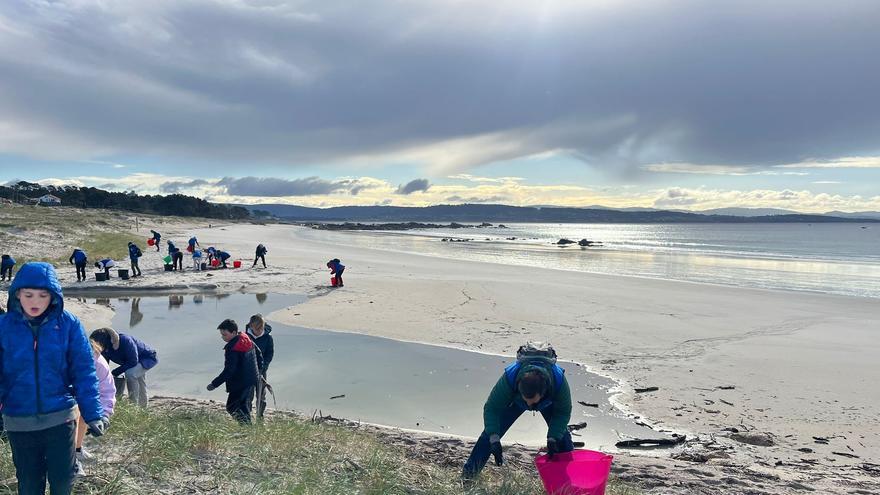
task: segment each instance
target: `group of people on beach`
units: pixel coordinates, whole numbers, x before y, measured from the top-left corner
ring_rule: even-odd
[[[93,457],[82,445],[85,435],[102,436],[108,427],[117,401],[127,388],[130,402],[145,408],[148,403],[147,372],[159,363],[157,352],[141,340],[109,328],[100,328],[87,335],[80,321],[65,309],[61,285],[52,264],[33,261],[22,266],[8,290],[8,313],[0,306],[0,406],[6,437],[11,447],[20,494],[44,494],[47,479],[53,494],[69,494],[76,475],[83,473],[82,463]],[[518,349],[517,360],[505,368],[483,407],[484,428],[463,468],[462,478],[466,483],[474,480],[492,456],[498,466],[503,463],[502,437],[523,412],[540,412],[548,425],[546,449],[550,455],[572,451],[574,446],[567,426],[571,415],[571,397],[564,371],[556,362],[556,351],[550,346],[530,343]],[[251,316],[243,332],[233,319],[224,319],[217,328],[224,343],[224,369],[206,387],[210,391],[224,385],[227,393],[226,410],[240,424],[251,424],[253,406],[261,419],[267,406],[268,369],[275,355],[271,327],[260,314]],[[342,286],[343,265],[337,257],[327,262],[338,286]],[[75,250],[70,259],[78,268],[88,259],[82,250]],[[193,251],[200,248],[194,237]]]

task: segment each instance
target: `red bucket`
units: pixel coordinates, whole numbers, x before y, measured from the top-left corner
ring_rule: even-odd
[[[330,278],[331,285],[332,287],[336,287],[338,286],[338,282],[336,277],[334,276]]]
[[[233,263],[233,268],[240,268],[242,264],[243,263],[239,260],[235,260]]]
[[[155,244],[155,239],[153,238],[148,238],[147,240],[147,244],[150,246],[154,246]]]
[[[220,265],[220,261],[217,259],[212,259],[211,264],[212,267],[217,267]]]
[[[612,456],[601,452],[586,450],[575,450],[567,453],[556,454],[551,461],[547,455],[540,456],[535,459],[536,466],[547,493],[551,495],[605,495],[605,489],[613,458]]]

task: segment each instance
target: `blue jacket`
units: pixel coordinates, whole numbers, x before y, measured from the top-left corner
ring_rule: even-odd
[[[174,242],[169,241],[168,244],[168,253],[169,255],[173,255],[174,253],[179,251],[179,249],[172,243]]]
[[[331,274],[337,273],[341,273],[344,271],[345,267],[341,262],[333,260],[331,260],[329,264],[331,270]]]
[[[16,260],[10,256],[6,255],[4,255],[3,259],[2,257],[2,262],[0,262],[0,267],[5,268],[3,269],[10,268],[16,264]]]
[[[221,260],[226,260],[226,259],[230,258],[230,254],[226,252],[222,251],[216,251],[216,252],[215,256],[219,258]]]
[[[146,370],[148,370],[155,366],[158,362],[156,351],[143,342],[136,338],[125,334],[119,333],[119,339],[118,346],[114,345],[102,351],[102,356],[106,359],[120,365],[112,371],[113,376],[117,377],[139,364]]]
[[[9,311],[0,317],[0,401],[4,415],[25,417],[62,411],[78,405],[84,419],[88,422],[100,419],[104,414],[99,398],[98,382],[90,344],[80,321],[72,314],[64,310],[62,289],[51,264],[32,261],[22,266],[9,289]],[[52,300],[41,321],[34,330],[24,313],[16,294],[22,288],[44,289],[50,291]]]
[[[189,246],[194,248],[197,242],[197,238],[195,237],[193,237],[188,240],[188,244]]]
[[[130,258],[130,260],[135,261],[142,255],[141,249],[135,244],[131,243],[128,247],[129,254]]]
[[[161,238],[161,234],[153,230],[151,230],[151,232],[153,235],[153,239],[157,240],[155,241],[158,242]]]
[[[78,265],[83,265],[87,263],[87,256],[86,252],[82,250],[77,248],[73,252],[69,260],[70,263],[74,263]]]

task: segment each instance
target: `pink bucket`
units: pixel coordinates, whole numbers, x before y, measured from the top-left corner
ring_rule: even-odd
[[[613,457],[601,452],[586,450],[575,450],[567,453],[556,454],[551,461],[547,455],[538,456],[534,461],[547,493],[551,495],[604,495]]]

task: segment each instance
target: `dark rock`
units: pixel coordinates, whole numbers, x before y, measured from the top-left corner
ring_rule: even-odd
[[[755,432],[753,433],[747,432],[735,433],[730,436],[730,438],[741,443],[757,446],[769,447],[774,445],[775,443],[771,434],[763,432]]]
[[[561,238],[555,243],[558,245],[566,245],[573,244],[576,242],[566,238]]]

